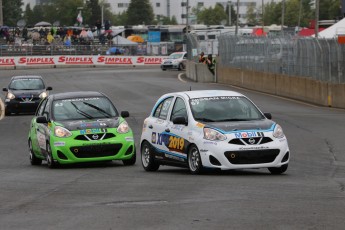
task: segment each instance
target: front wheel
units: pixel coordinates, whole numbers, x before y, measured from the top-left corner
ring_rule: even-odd
[[[58,163],[55,162],[52,155],[51,148],[49,143],[47,143],[46,148],[47,155],[46,158],[47,164],[49,168],[56,168],[58,164]]]
[[[136,160],[136,152],[135,150],[133,155],[130,159],[124,160],[122,160],[123,164],[126,166],[130,166],[135,164]]]
[[[156,162],[155,163],[154,158],[150,144],[148,142],[144,142],[141,147],[141,159],[143,167],[146,171],[156,171],[158,170],[160,165]]]
[[[31,165],[41,165],[42,161],[41,159],[37,158],[33,151],[32,144],[32,142],[30,138],[28,142],[29,148],[29,157]]]
[[[180,71],[184,69],[184,67],[182,63],[180,63],[178,67],[178,71],[179,69]]]
[[[189,150],[188,155],[188,163],[189,169],[192,174],[199,174],[203,172],[203,167],[199,150],[198,149],[194,144]]]
[[[288,164],[285,164],[280,167],[271,167],[267,169],[269,170],[271,174],[276,175],[282,174],[283,173],[287,170],[288,166]]]

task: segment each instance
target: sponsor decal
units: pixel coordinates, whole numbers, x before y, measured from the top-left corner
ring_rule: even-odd
[[[95,128],[91,129],[80,130],[80,134],[84,135],[86,134],[101,133],[106,133],[107,131],[107,129]],[[96,139],[98,139],[97,137]]]
[[[54,142],[54,146],[65,146],[65,142]]]
[[[172,130],[183,131],[185,127],[185,125],[173,125],[171,128]]]
[[[53,57],[21,57],[18,62],[19,64],[34,65],[38,65],[55,64],[54,59]]]
[[[133,64],[132,59],[131,57],[109,57],[101,56],[99,57],[98,57],[97,61],[98,63],[111,64],[127,64],[131,65]]]
[[[0,58],[0,66],[13,66],[15,65],[14,58]]]
[[[156,144],[156,132],[153,132],[152,135],[152,143],[155,144]]]
[[[203,152],[207,152],[209,151],[205,149],[201,149],[198,151]]]
[[[140,64],[161,64],[163,62],[163,58],[157,57],[138,57],[137,59],[137,63]]]
[[[94,98],[79,98],[67,99],[61,100],[64,102],[68,102],[83,101],[88,101],[97,100],[101,98],[96,97]]]
[[[197,98],[191,99],[191,105],[197,105],[201,102],[204,101],[221,100],[236,100],[241,98],[237,96],[216,96],[214,97],[207,97]]]
[[[103,124],[106,124],[104,123],[93,122],[91,123],[84,123],[80,124],[80,127],[83,128],[97,128],[107,126]]]
[[[90,57],[72,57],[74,56],[68,57],[64,56],[60,56],[58,60],[59,63],[72,64],[93,64],[93,62],[92,57],[88,56]]]
[[[269,147],[261,146],[257,146],[259,147],[242,147],[238,149],[241,150],[258,150],[265,149],[269,149]]]
[[[203,144],[210,145],[217,145],[217,142],[209,141],[204,141]]]
[[[126,141],[129,142],[133,142],[134,140],[134,138],[132,137],[125,137]]]
[[[177,156],[168,154],[164,154],[165,157],[168,158],[175,160],[181,161],[184,162],[184,159]]]
[[[169,150],[169,151],[173,151],[183,153],[185,152],[185,144],[186,146],[185,139],[184,139],[180,137],[174,136],[164,133],[158,133],[156,137],[156,144],[158,145],[162,145],[166,146]]]
[[[234,133],[235,137],[238,138],[247,138],[260,137],[264,137],[264,133],[262,132],[237,132],[239,133]]]
[[[196,122],[196,126],[199,128],[204,128],[206,126],[203,124],[198,122],[197,124]]]

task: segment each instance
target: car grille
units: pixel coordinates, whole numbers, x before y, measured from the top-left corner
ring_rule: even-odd
[[[122,146],[122,144],[104,144],[100,145],[93,145],[83,146],[71,147],[70,150],[77,158],[94,158],[98,157],[115,156],[120,150]]]
[[[267,137],[255,137],[253,138],[239,138],[233,139],[229,141],[229,144],[242,145],[258,145],[268,143],[274,141],[271,138]]]
[[[235,151],[228,151],[224,153],[229,162],[233,164],[253,164],[268,163],[273,162],[278,155],[280,151],[279,149],[266,149],[264,150],[255,150]]]
[[[94,134],[89,134],[79,135],[74,138],[75,140],[88,141],[92,141],[103,140],[112,138],[116,137],[116,135],[112,133],[92,133]]]
[[[40,98],[35,96],[35,97],[30,96],[26,97],[24,96],[20,96],[22,97],[16,97],[14,100],[18,102],[35,102],[40,101]]]

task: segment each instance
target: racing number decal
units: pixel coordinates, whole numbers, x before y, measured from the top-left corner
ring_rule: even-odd
[[[169,139],[169,144],[168,146],[169,150],[178,151],[183,151],[183,150],[185,143],[183,138],[176,137],[174,136],[170,136]]]

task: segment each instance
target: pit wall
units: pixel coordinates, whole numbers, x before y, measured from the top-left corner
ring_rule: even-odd
[[[186,74],[188,78],[198,82],[214,82],[236,86],[285,97],[307,102],[318,105],[345,109],[345,84],[336,84],[318,81],[313,79],[302,77],[271,73],[262,72],[225,67],[217,63],[216,76],[206,72],[208,66],[190,61],[187,64]]]

